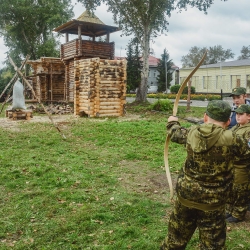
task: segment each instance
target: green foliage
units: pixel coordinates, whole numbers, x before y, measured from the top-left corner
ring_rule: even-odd
[[[217,94],[191,94],[191,100],[199,100],[203,101],[208,100],[220,100],[221,98],[221,96]],[[158,93],[156,94],[148,94],[147,97],[149,98],[166,99],[174,99],[176,98],[176,94],[170,94]],[[187,94],[182,94],[180,97],[181,100],[187,100]],[[126,94],[127,97],[135,97],[135,94]]]
[[[167,68],[167,85],[168,89],[170,87],[170,83],[172,80],[172,75],[170,72],[171,68],[173,65],[173,64],[172,60],[169,60],[169,54],[165,48],[164,51],[158,64],[157,69],[159,73],[158,77],[157,75],[158,87],[158,91],[161,92],[166,91],[166,66]]]
[[[158,249],[167,232],[168,219],[174,205],[169,201],[167,181],[164,167],[163,156],[166,134],[165,128],[167,117],[163,112],[152,112],[149,103],[142,105],[132,104],[127,105],[127,117],[115,118],[82,118],[66,117],[61,128],[67,139],[62,139],[60,135],[50,123],[26,122],[13,122],[11,127],[1,127],[0,160],[1,169],[0,182],[1,198],[0,215],[0,248],[4,250],[10,249],[52,249],[56,250],[65,249],[107,249],[114,250],[119,249],[154,250]],[[247,223],[231,225],[227,234],[228,238],[227,249],[239,248],[250,249],[249,228]],[[186,156],[186,152],[183,146],[170,142],[169,157],[169,165],[174,181],[183,164]],[[190,250],[199,249],[199,236],[197,231],[186,248]],[[192,116],[202,117],[206,108],[192,108]],[[186,116],[185,107],[178,107],[178,115]],[[184,127],[188,127],[192,124],[181,122]],[[140,113],[131,113],[136,108]]]
[[[206,48],[207,47],[200,48],[196,46],[190,48],[189,52],[186,56],[182,56],[181,63],[182,61],[182,67],[195,67],[199,62],[206,50],[208,51],[205,59],[203,63],[203,65],[210,64],[214,64],[232,58],[234,58],[234,53],[230,50],[232,49],[223,49],[221,45],[215,45],[217,46]]]
[[[135,39],[131,39],[127,47],[127,92],[131,92],[129,91],[132,90],[134,91],[138,88],[141,81],[141,68],[142,68],[140,52],[138,40],[134,38]]]
[[[240,52],[241,52],[241,55],[237,58],[238,60],[249,59],[250,57],[250,45],[248,46],[243,46]]]
[[[161,34],[166,34],[168,23],[168,19],[171,15],[172,11],[187,9],[187,7],[195,7],[204,12],[213,4],[213,1],[201,0],[202,1],[192,0],[193,1],[187,0],[170,1],[162,0],[148,0],[144,1],[124,0],[119,1],[107,0],[77,0],[80,2],[88,9],[93,10],[102,3],[107,5],[109,10],[113,15],[114,22],[121,27],[124,35],[128,36],[132,35],[136,37],[140,43],[140,47],[142,48],[143,61],[142,66],[142,76],[141,83],[138,89],[136,100],[145,103],[147,94],[148,64],[148,60],[150,48],[150,40]]]
[[[176,85],[171,86],[170,90],[171,92],[172,93],[177,94],[181,86],[181,85],[176,84]],[[188,86],[186,86],[183,90],[183,94],[187,94],[188,92]],[[193,86],[191,86],[191,94],[195,94],[195,87]]]
[[[173,109],[173,105],[172,101],[171,101],[167,99],[161,100],[159,99],[158,101],[154,102],[151,106],[152,110],[161,111],[171,111]]]
[[[5,87],[9,82],[13,76],[12,72],[11,71],[8,67],[7,67],[0,69],[0,95],[1,95]],[[0,101],[0,102],[5,100],[4,98],[8,90],[4,93],[4,94]]]
[[[8,53],[19,65],[23,58],[24,58],[29,54],[32,60],[38,59],[42,56],[46,56],[51,57],[59,55],[58,48],[58,42],[52,32],[53,29],[70,19],[73,15],[73,7],[69,1],[63,0],[46,0],[42,1],[24,0],[26,1],[12,0],[11,2],[0,0],[0,17],[1,21],[0,25],[1,35],[4,39],[5,46],[9,49]]]

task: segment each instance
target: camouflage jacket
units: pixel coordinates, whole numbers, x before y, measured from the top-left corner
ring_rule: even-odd
[[[176,186],[176,190],[178,198],[183,205],[196,208],[202,210],[214,210],[225,205],[232,182],[233,178],[233,164],[236,155],[240,156],[249,150],[248,142],[230,130],[226,130],[221,127],[214,124],[206,124],[206,123],[196,126],[194,126],[189,129],[182,128],[178,122],[169,122],[167,125],[167,130],[171,137],[171,141],[186,145],[187,155],[184,165],[178,179]]]
[[[241,184],[248,183],[250,182],[249,178],[250,174],[250,153],[248,152],[241,156],[238,160],[234,162],[234,182],[237,184]],[[240,135],[247,139],[249,139],[250,137],[250,123],[244,124],[246,125],[241,126],[238,124],[234,126],[231,130],[238,135]],[[248,142],[250,143],[250,139]]]
[[[234,104],[232,106],[231,118],[230,116],[231,120],[230,123],[228,127],[228,129],[230,129],[237,124],[236,117],[235,109],[236,109],[239,107]],[[245,104],[246,104],[250,105],[250,100],[248,99],[245,100]]]

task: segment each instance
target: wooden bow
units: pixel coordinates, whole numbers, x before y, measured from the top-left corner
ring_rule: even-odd
[[[180,97],[185,87],[190,79],[197,70],[201,65],[206,57],[207,51],[206,51],[203,56],[199,63],[197,65],[188,76],[182,84],[176,96],[173,109],[173,116],[176,116],[178,108],[178,104],[180,99]],[[166,174],[169,186],[170,192],[170,200],[174,199],[173,198],[173,187],[172,180],[169,167],[168,158],[168,152],[169,148],[170,136],[168,133],[167,136],[165,143],[164,156],[164,158]]]

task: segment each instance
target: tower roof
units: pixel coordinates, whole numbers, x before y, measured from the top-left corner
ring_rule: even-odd
[[[86,10],[86,11],[81,14],[76,20],[81,21],[93,23],[99,24],[103,24],[105,25],[98,17],[91,13]]]
[[[106,34],[115,32],[120,30],[120,28],[118,27],[106,25],[96,16],[87,11],[85,11],[76,19],[72,19],[72,20],[65,23],[58,27],[53,30],[54,31],[61,33],[78,34],[78,26],[81,26],[81,35],[93,37],[96,37],[106,35]]]

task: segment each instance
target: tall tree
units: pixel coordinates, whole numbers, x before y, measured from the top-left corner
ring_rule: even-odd
[[[142,48],[143,64],[141,75],[141,82],[137,92],[136,101],[140,101],[142,102],[146,101],[147,91],[147,84],[149,67],[148,62],[149,54],[150,40],[167,31],[167,27],[168,23],[167,18],[170,17],[172,11],[177,9],[181,10],[185,10],[188,6],[195,7],[204,12],[213,4],[214,0],[142,0],[79,0],[77,1],[83,3],[86,8],[90,10],[93,10],[102,3],[107,4],[108,10],[113,14],[114,22],[121,27],[125,35],[134,35],[139,40],[141,48]]]
[[[207,50],[208,50],[207,55],[203,63],[204,65],[209,64],[214,64],[232,58],[234,58],[234,53],[232,53],[231,49],[225,49],[220,45],[215,45],[217,46],[209,47],[208,49],[205,47],[200,48],[196,46],[192,47],[191,48],[186,56],[182,56],[181,63],[182,61],[182,67],[193,67],[198,64],[199,61],[202,56],[205,52]]]
[[[59,56],[58,43],[56,36],[52,34],[52,30],[56,27],[69,20],[73,15],[73,7],[69,1],[65,0],[8,0],[10,1],[0,0],[0,36],[2,36],[4,40],[5,46],[9,49],[8,53],[17,60],[21,61],[28,54],[30,55],[30,59],[37,59],[43,56],[47,56],[51,57],[55,56]]]
[[[173,65],[173,64],[172,60],[169,59],[170,57],[168,52],[165,48],[157,67],[159,74],[157,77],[158,85],[158,91],[160,92],[167,91],[166,87],[169,88],[170,88],[170,83],[172,80],[172,76],[171,69]],[[166,84],[166,68],[167,70],[167,87]]]
[[[5,87],[9,82],[13,76],[12,72],[10,71],[8,67],[3,67],[5,68],[0,69],[0,96],[2,95],[3,91],[5,88]],[[5,94],[4,92],[2,99],[1,97],[0,102],[4,101],[5,99],[6,92]]]
[[[127,47],[127,58],[126,56],[127,62],[127,86],[128,86],[127,90],[134,90],[138,88],[141,80],[141,69],[142,67],[140,53],[139,45],[137,39],[131,39]]]
[[[248,46],[243,46],[240,52],[241,52],[241,54],[238,58],[238,60],[247,59],[249,59],[250,57],[250,45]]]

